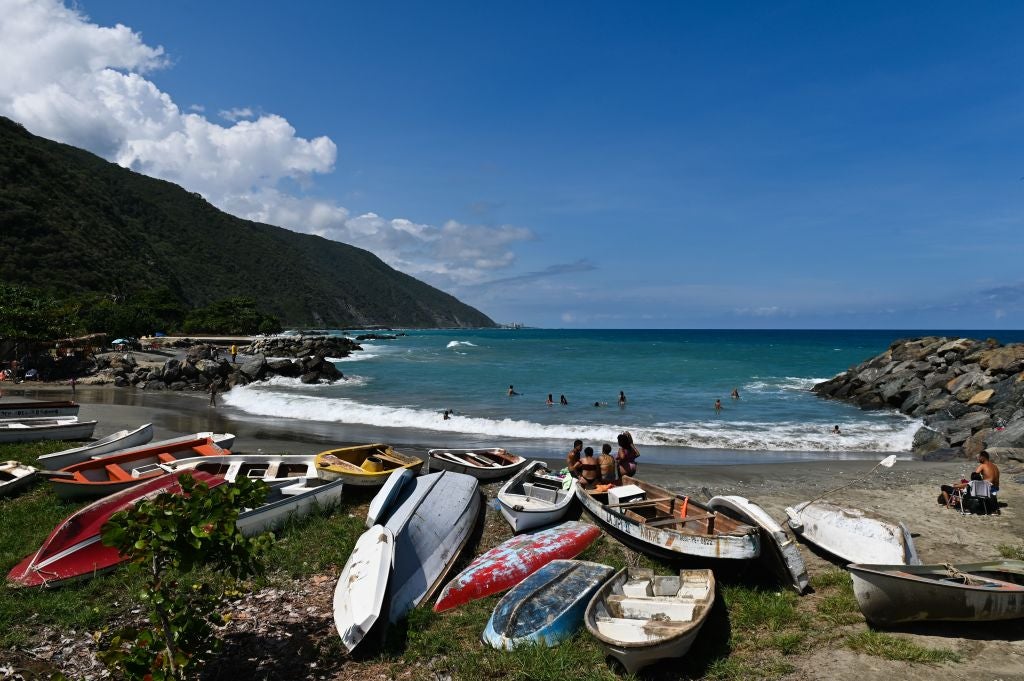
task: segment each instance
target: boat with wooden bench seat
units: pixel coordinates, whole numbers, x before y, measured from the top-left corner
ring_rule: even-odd
[[[551,524],[560,520],[566,515],[573,500],[576,483],[573,479],[566,486],[565,479],[548,470],[546,462],[534,461],[524,468],[500,489],[497,496],[501,512],[516,533]]]
[[[629,674],[634,674],[640,669],[661,659],[681,657],[688,652],[712,608],[715,595],[715,581],[711,569],[681,570],[678,575],[658,576],[650,568],[624,568],[600,589],[589,603],[584,619],[588,631],[600,642],[607,653],[619,661]]]
[[[219,475],[232,483],[241,478],[257,479],[269,484],[273,482],[318,477],[314,457],[305,455],[277,455],[230,454],[221,456],[203,456],[191,457],[160,464],[167,472],[188,471],[201,471],[214,475]]]
[[[625,475],[620,486],[609,489],[587,490],[577,485],[576,494],[584,508],[604,530],[629,547],[656,558],[671,561],[686,557],[738,559],[753,559],[760,555],[760,538],[758,529],[718,513],[689,497]]]
[[[418,473],[423,464],[422,459],[395,451],[390,445],[380,443],[327,450],[316,455],[316,466],[320,476],[327,480],[342,479],[348,485],[359,487],[379,487],[383,485],[394,470],[406,468]]]
[[[136,448],[123,453],[88,460],[48,474],[58,496],[63,499],[76,499],[101,497],[133,486],[143,481],[168,474],[161,464],[169,464],[181,459],[199,456],[221,456],[231,454],[230,450],[220,447],[212,437],[199,437],[190,439],[180,439],[172,444],[158,444],[154,446]]]
[[[495,480],[515,473],[528,463],[525,457],[512,454],[501,448],[491,448],[489,449],[432,449],[427,452],[430,472],[445,470],[470,475],[480,480]]]

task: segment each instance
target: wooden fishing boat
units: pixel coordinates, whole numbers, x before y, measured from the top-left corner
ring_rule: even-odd
[[[887,565],[853,564],[847,566],[852,576],[854,592],[861,611],[870,624],[881,628],[916,622],[935,621],[983,622],[1024,618],[1024,561],[997,560],[988,562],[952,565]]]
[[[81,499],[107,495],[136,485],[141,481],[168,474],[161,464],[168,464],[180,459],[198,456],[218,456],[232,453],[216,445],[211,437],[182,439],[175,443],[151,445],[78,463],[51,474],[51,482],[57,495],[63,499]]]
[[[244,535],[251,536],[275,529],[291,520],[303,517],[316,509],[328,509],[338,504],[342,495],[344,482],[340,480],[327,481],[315,475],[310,477],[269,479],[264,481],[268,483],[268,494],[266,500],[258,508],[242,510],[235,525]]]
[[[809,580],[805,565],[797,543],[762,507],[741,496],[715,496],[707,504],[710,509],[744,523],[759,528],[761,543],[761,559],[778,577],[781,582],[790,586],[799,594],[803,594],[809,588]]]
[[[758,529],[717,513],[700,502],[658,486],[624,475],[621,486],[607,492],[577,487],[576,494],[585,509],[606,532],[633,549],[657,558],[671,561],[686,557],[733,559],[754,559],[760,555],[760,539]],[[616,492],[615,498],[627,501],[609,500],[610,492]]]
[[[575,480],[571,480],[566,489],[564,479],[550,471],[545,462],[535,461],[529,464],[503,486],[497,494],[500,511],[516,533],[558,522],[566,515],[572,503],[576,486]]]
[[[430,599],[447,577],[481,517],[482,503],[478,480],[470,476],[444,471],[414,478],[405,485],[378,522],[391,531],[395,538],[394,566],[389,582],[390,603],[389,622],[396,622],[421,603]]]
[[[11,460],[4,462],[0,462],[0,497],[8,496],[12,495],[28,486],[36,477],[38,472],[37,468],[23,464],[17,461]]]
[[[624,568],[598,590],[588,605],[584,619],[587,629],[601,644],[607,653],[619,661],[629,674],[634,674],[640,669],[661,659],[681,657],[689,651],[713,605],[715,594],[715,581],[711,569],[681,570],[677,576],[658,576],[649,568]]]
[[[76,416],[57,417],[21,418],[0,420],[0,443],[23,442],[46,440],[80,440],[90,438],[98,421],[79,421]]]
[[[334,620],[345,653],[349,654],[360,644],[378,621],[383,605],[393,561],[395,539],[390,530],[380,525],[375,525],[361,535],[347,561],[335,589],[333,601]]]
[[[0,419],[36,418],[78,416],[80,404],[72,401],[43,401],[28,400],[24,401],[0,401]]]
[[[423,464],[422,459],[397,452],[390,445],[378,443],[335,449],[322,452],[316,455],[317,467],[322,477],[330,479],[342,479],[349,485],[357,487],[381,487],[394,469],[405,468],[418,472]]]
[[[527,458],[509,453],[503,448],[492,448],[490,449],[432,449],[428,451],[429,470],[433,472],[444,470],[471,475],[480,480],[493,480],[514,474],[527,464]]]
[[[159,464],[167,472],[197,470],[223,477],[230,483],[239,478],[259,479],[269,484],[276,481],[289,480],[294,481],[299,478],[318,478],[314,456],[292,455],[246,455],[227,454],[229,455],[199,456],[185,458]]]
[[[600,534],[600,530],[592,524],[572,521],[532,534],[516,536],[479,556],[465,569],[445,586],[434,607],[436,613],[454,608],[471,601],[505,591],[515,586],[528,576],[553,560],[573,558],[586,549]]]
[[[27,557],[9,572],[8,581],[11,586],[56,586],[75,578],[88,577],[111,569],[124,560],[115,548],[101,544],[101,528],[114,513],[129,508],[143,499],[165,492],[177,494],[182,492],[178,476],[172,475],[151,480],[96,501],[75,512],[58,525],[35,553]],[[212,487],[224,483],[223,479],[197,472],[195,478]]]
[[[482,636],[484,642],[497,649],[511,649],[522,644],[538,644],[552,647],[569,637],[579,628],[586,608],[593,594],[615,571],[611,567],[591,562],[572,560],[554,560],[535,572],[506,594],[498,603],[487,624]]]
[[[37,460],[40,466],[47,470],[57,470],[86,460],[99,455],[113,453],[130,448],[147,444],[153,439],[153,424],[146,424],[133,430],[121,430],[86,445],[40,456]]]
[[[920,565],[910,532],[903,523],[894,523],[871,512],[856,508],[840,506],[824,500],[818,500],[811,502],[804,502],[785,509],[791,529],[806,541],[848,562],[855,563]]]

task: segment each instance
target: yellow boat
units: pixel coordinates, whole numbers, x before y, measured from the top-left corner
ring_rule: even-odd
[[[316,467],[321,477],[328,480],[343,479],[346,485],[369,487],[381,487],[393,471],[397,469],[408,468],[415,472],[419,471],[423,463],[422,459],[396,452],[390,445],[378,443],[329,450],[316,454]]]

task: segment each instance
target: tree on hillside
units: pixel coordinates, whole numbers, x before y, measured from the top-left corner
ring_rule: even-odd
[[[245,297],[232,297],[212,303],[206,307],[193,310],[188,313],[184,322],[184,332],[189,333],[247,334],[264,333],[275,333],[281,330],[280,322],[275,318],[257,311],[255,300]]]
[[[0,339],[17,341],[36,340],[47,340],[72,336],[78,329],[77,321],[72,310],[54,298],[21,286],[7,284],[0,282]]]

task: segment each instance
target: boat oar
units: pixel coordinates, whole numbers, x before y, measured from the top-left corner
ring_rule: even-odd
[[[849,483],[825,492],[803,505],[805,508],[815,501],[819,500],[828,495],[841,490],[845,489],[865,480],[880,467],[891,468],[896,461],[896,455],[890,455],[877,463],[867,474],[855,479]]]

